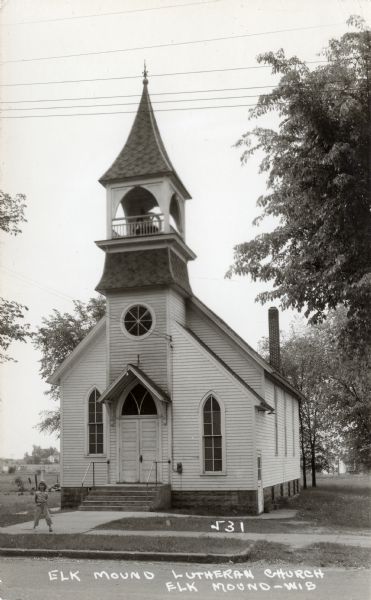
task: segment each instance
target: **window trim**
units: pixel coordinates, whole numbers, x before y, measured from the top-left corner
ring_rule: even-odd
[[[279,450],[278,429],[278,391],[276,385],[274,385],[274,429],[275,451],[275,456],[279,456]]]
[[[104,404],[102,405],[103,423],[103,453],[90,453],[89,450],[89,400],[92,393],[95,389],[98,392],[99,396],[102,396],[98,385],[93,385],[88,391],[86,395],[85,404],[85,457],[106,457],[107,442],[106,421],[106,410]]]
[[[156,320],[155,313],[151,306],[150,306],[144,302],[137,301],[129,304],[125,306],[124,310],[122,311],[120,319],[120,323],[121,329],[124,335],[132,341],[135,340],[140,341],[148,337],[154,331],[156,324]],[[124,321],[127,312],[136,306],[142,306],[146,308],[150,312],[152,319],[152,323],[150,329],[144,334],[139,336],[131,334],[126,328]]]
[[[287,457],[288,451],[288,440],[287,421],[287,411],[288,413],[287,406],[287,396],[284,390],[283,392],[284,406],[284,453],[285,457]]]
[[[225,422],[225,405],[218,395],[213,390],[209,390],[203,397],[199,406],[199,444],[200,452],[199,450],[200,466],[200,476],[213,477],[225,476],[227,474],[226,461],[226,445]],[[213,396],[218,403],[220,408],[221,424],[222,454],[222,471],[205,471],[204,442],[204,407],[207,401],[210,396]]]
[[[292,416],[292,441],[293,453],[293,457],[295,457],[296,453],[296,437],[295,432],[296,434],[295,427],[295,420],[296,422],[295,416],[296,418],[295,402],[294,398],[291,397],[291,402],[292,410],[291,408]]]

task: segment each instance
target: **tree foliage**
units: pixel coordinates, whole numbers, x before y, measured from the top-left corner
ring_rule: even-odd
[[[6,193],[0,190],[0,229],[15,236],[21,232],[19,225],[26,221],[24,214],[26,204],[25,202],[26,198],[24,194],[18,194],[13,197]]]
[[[303,468],[312,468],[312,482],[318,469],[330,469],[337,458],[354,463],[359,467],[363,465],[370,467],[370,424],[371,410],[369,401],[371,390],[370,372],[369,367],[371,350],[356,351],[352,348],[347,348],[339,341],[341,332],[346,328],[347,316],[344,307],[331,312],[323,323],[303,327],[293,326],[289,335],[284,338],[281,345],[282,373],[305,396],[300,405],[300,428]],[[267,354],[267,340],[262,346],[263,353]]]
[[[8,355],[7,351],[12,341],[20,341],[24,342],[30,336],[29,325],[24,322],[24,312],[28,310],[27,307],[17,302],[5,299],[0,296],[0,363],[15,359],[13,359]],[[17,194],[14,198],[0,190],[0,229],[7,233],[16,235],[21,232],[19,224],[26,221],[24,216],[25,204],[25,196],[22,194]]]
[[[282,308],[304,309],[311,323],[321,322],[329,311],[343,304],[348,312],[347,328],[357,342],[369,340],[371,329],[368,311],[371,299],[371,246],[370,241],[371,145],[371,36],[369,31],[360,30],[361,24],[354,19],[350,22],[359,26],[357,31],[347,33],[340,38],[331,40],[323,55],[327,62],[313,70],[296,57],[286,58],[283,50],[261,54],[257,62],[270,65],[273,73],[282,75],[279,83],[271,93],[260,97],[256,107],[250,111],[250,119],[266,116],[273,111],[280,117],[278,130],[256,127],[242,136],[237,145],[246,147],[240,159],[244,162],[257,151],[264,153],[259,172],[268,173],[267,192],[256,201],[263,211],[254,224],[260,224],[264,217],[275,217],[278,222],[275,228],[235,247],[234,263],[227,274],[251,275],[252,279],[273,283],[273,287],[259,294],[257,299],[262,302],[280,299]]]
[[[41,352],[40,369],[41,376],[46,381],[63,361],[86,336],[99,320],[104,316],[106,307],[105,298],[101,297],[91,298],[88,302],[74,301],[74,313],[62,313],[56,309],[49,317],[42,319],[42,324],[33,335],[33,341],[35,348]],[[42,432],[58,433],[60,428],[60,408],[41,412],[42,420],[37,428]],[[52,384],[47,392],[54,400],[59,401],[59,387]]]
[[[31,454],[25,453],[24,458],[24,462],[27,464],[45,464],[49,462],[48,460],[51,455],[56,459],[56,462],[59,462],[59,453],[56,447],[42,448],[41,446],[33,445],[33,448]]]

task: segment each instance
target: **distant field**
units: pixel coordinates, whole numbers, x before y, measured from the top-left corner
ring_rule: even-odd
[[[32,486],[35,486],[35,482],[34,473],[17,472],[13,474],[4,473],[0,473],[0,494],[3,493],[4,494],[11,493],[18,490],[18,489],[14,482],[16,477],[20,477],[24,483],[24,487],[27,489],[30,489],[30,485],[28,479],[29,476],[31,478]],[[46,473],[45,480],[48,486],[49,487],[53,485],[59,481],[59,473]],[[38,476],[38,483],[40,480],[40,476]]]
[[[32,484],[34,487],[34,478],[31,474],[18,473],[12,474],[0,473],[0,527],[3,526],[31,520],[34,518],[34,511],[35,507],[34,496],[30,494],[30,486],[27,477],[31,477]],[[49,495],[49,507],[53,508],[60,507],[60,492],[51,492]],[[25,491],[22,495],[18,495],[18,488],[14,482],[15,478],[20,476],[24,483]],[[57,474],[48,473],[45,478],[48,488],[57,482]]]
[[[317,485],[322,489],[341,489],[343,493],[352,492],[352,491],[362,495],[371,495],[371,475],[363,474],[346,474],[342,475],[328,476],[319,475],[317,479]]]

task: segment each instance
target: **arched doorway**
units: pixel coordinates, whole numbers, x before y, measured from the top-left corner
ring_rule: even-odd
[[[159,422],[156,404],[152,396],[145,387],[138,383],[127,394],[122,405],[120,419],[119,462],[120,473],[119,477],[121,482],[130,483],[139,483],[154,482],[156,475],[155,462],[158,458],[159,432]]]

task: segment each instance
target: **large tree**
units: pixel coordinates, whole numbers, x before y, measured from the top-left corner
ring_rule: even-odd
[[[256,107],[251,110],[250,118],[255,119],[272,113],[280,118],[277,129],[256,127],[243,135],[237,144],[243,147],[242,163],[258,150],[264,154],[259,170],[268,174],[267,191],[257,202],[263,211],[254,222],[259,225],[264,217],[275,217],[275,228],[235,247],[234,263],[228,274],[250,275],[252,279],[270,283],[271,287],[260,294],[257,299],[264,302],[280,299],[282,308],[303,309],[312,324],[324,320],[329,309],[342,305],[348,310],[347,330],[358,345],[370,339],[371,331],[369,308],[371,301],[371,218],[370,207],[371,183],[371,33],[362,29],[361,21],[354,18],[348,23],[357,25],[357,29],[331,41],[324,54],[325,63],[312,70],[297,57],[286,58],[283,50],[261,54],[257,62],[271,65],[273,74],[281,74],[280,82],[270,93],[260,97]]]
[[[0,363],[5,361],[14,360],[9,355],[7,351],[12,341],[20,341],[24,342],[30,336],[29,325],[24,322],[24,312],[28,310],[27,307],[15,301],[5,299],[0,296]],[[0,230],[15,236],[21,232],[20,225],[26,221],[24,214],[25,206],[25,195],[19,194],[13,197],[6,193],[0,190]]]
[[[35,348],[41,352],[40,371],[42,377],[45,381],[84,338],[105,313],[106,304],[103,296],[91,298],[88,302],[74,301],[74,311],[70,313],[54,310],[50,316],[42,320],[42,324],[33,335],[33,341]],[[40,432],[55,433],[59,434],[60,426],[60,414],[59,407],[41,412],[42,419],[38,426]],[[52,384],[46,393],[55,401],[59,402],[59,387]]]
[[[306,469],[312,469],[312,484],[315,485],[316,471],[322,468],[328,469],[334,462],[339,457],[358,466],[370,466],[371,449],[370,440],[370,412],[371,376],[369,367],[371,348],[360,351],[344,347],[344,342],[340,342],[340,334],[346,327],[346,309],[340,308],[331,312],[323,323],[306,326],[294,324],[288,335],[284,336],[281,345],[282,372],[297,389],[301,391],[304,397],[300,404],[299,416],[304,485],[306,485]],[[267,355],[268,341],[264,339],[260,346],[263,354]]]

